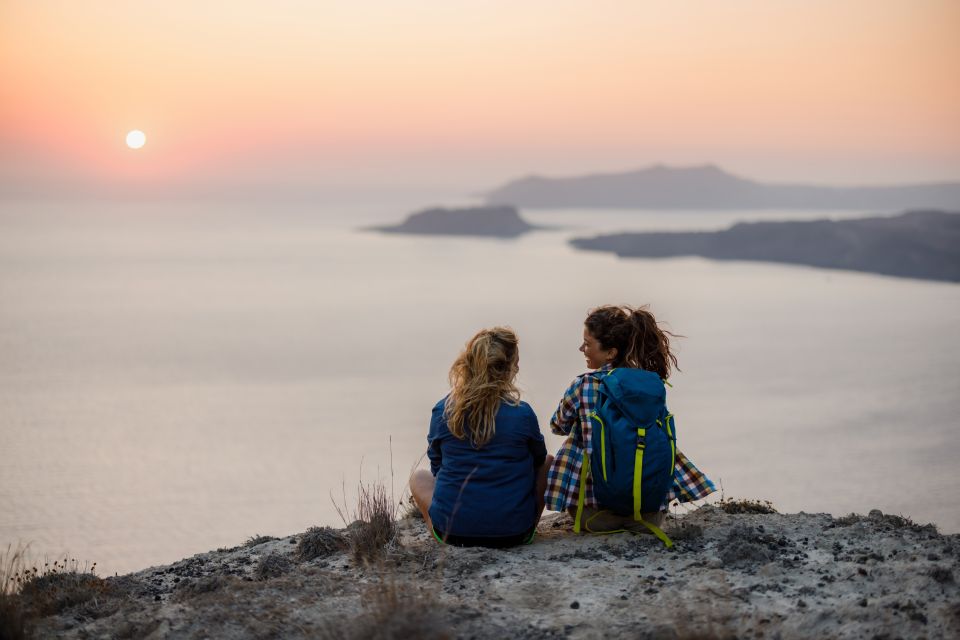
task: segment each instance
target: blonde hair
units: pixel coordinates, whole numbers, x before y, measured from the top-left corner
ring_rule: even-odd
[[[444,413],[450,432],[459,439],[463,439],[469,435],[474,447],[480,448],[490,441],[495,433],[495,417],[502,401],[515,406],[520,402],[520,393],[514,383],[517,372],[518,352],[518,340],[516,335],[509,327],[496,327],[482,330],[470,339],[450,369],[449,376],[451,391],[445,402]]]

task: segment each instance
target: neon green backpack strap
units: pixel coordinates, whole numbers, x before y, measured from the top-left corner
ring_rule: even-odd
[[[642,498],[643,458],[645,446],[645,428],[637,428],[638,437],[635,458],[633,485],[633,510],[634,520],[642,521]]]
[[[585,504],[586,480],[590,467],[590,463],[589,456],[584,448],[580,473],[578,497],[577,509],[575,518],[573,531],[580,534],[582,516]]]
[[[658,527],[647,521],[642,518],[636,518],[636,520],[643,524],[652,534],[662,541],[666,548],[673,548],[673,541]]]
[[[638,441],[635,458],[633,494],[634,520],[641,523],[654,535],[663,542],[667,548],[672,548],[673,544],[669,537],[658,527],[643,519],[642,514],[642,493],[643,461],[645,446],[645,441],[646,429],[642,428],[637,428]],[[670,416],[667,419],[669,423]],[[669,431],[669,424],[667,428]]]

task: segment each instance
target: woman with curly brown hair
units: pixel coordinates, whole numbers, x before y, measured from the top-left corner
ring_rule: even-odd
[[[451,392],[434,407],[428,435],[428,453],[431,469],[416,471],[409,481],[412,495],[430,531],[440,542],[460,546],[506,547],[530,542],[542,511],[547,469],[552,460],[547,454],[536,416],[531,407],[521,400],[515,381],[519,362],[518,339],[513,331],[502,326],[479,331],[468,343],[452,366],[449,374]]]
[[[578,349],[584,354],[589,372],[579,375],[568,387],[550,424],[554,433],[568,436],[552,464],[547,476],[546,507],[556,511],[567,511],[575,516],[576,528],[598,533],[624,529],[638,531],[649,529],[658,535],[663,513],[674,500],[684,502],[700,499],[715,490],[713,483],[692,464],[681,451],[676,451],[672,479],[666,478],[669,487],[662,503],[648,506],[640,519],[598,503],[594,494],[589,462],[593,453],[591,433],[601,394],[601,381],[616,368],[640,369],[655,373],[665,384],[678,360],[670,347],[671,333],[661,328],[651,312],[645,308],[606,305],[590,310],[584,323],[583,341]],[[666,472],[669,477],[669,457]]]

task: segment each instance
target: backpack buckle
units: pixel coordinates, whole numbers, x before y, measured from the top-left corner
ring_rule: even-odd
[[[636,447],[638,450],[645,449],[645,429],[637,429],[637,443]]]

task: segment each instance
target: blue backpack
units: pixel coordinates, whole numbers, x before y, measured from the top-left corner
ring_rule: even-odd
[[[597,408],[590,416],[592,460],[585,448],[582,469],[591,475],[595,499],[601,507],[623,516],[632,515],[634,520],[642,523],[669,547],[673,544],[660,529],[642,518],[642,512],[658,512],[672,484],[676,453],[676,435],[673,415],[666,408],[664,383],[656,373],[640,369],[620,368],[608,371],[600,380]],[[582,471],[574,530],[579,533],[585,493],[585,477]]]

